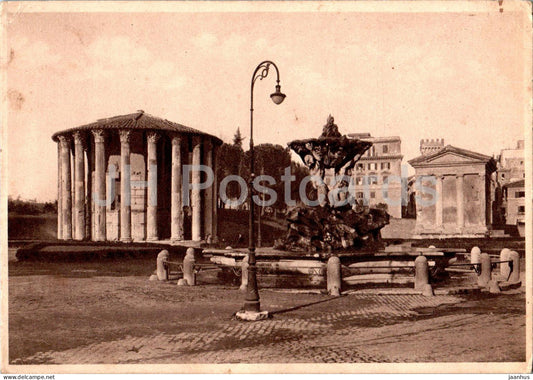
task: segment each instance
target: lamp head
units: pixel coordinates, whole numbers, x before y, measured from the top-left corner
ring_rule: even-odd
[[[271,98],[274,103],[278,105],[282,103],[284,100],[286,96],[285,94],[281,93],[280,88],[280,84],[276,85],[276,91],[270,95]]]

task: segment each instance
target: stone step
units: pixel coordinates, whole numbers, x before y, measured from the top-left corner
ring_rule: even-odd
[[[489,233],[490,237],[510,237],[510,235],[505,233],[505,231],[503,230],[490,230]]]
[[[343,278],[343,282],[349,285],[366,284],[372,283],[375,284],[377,283],[382,284],[400,284],[402,285],[407,284],[414,283],[414,276],[406,276],[405,274],[383,273],[376,273],[372,274],[366,274],[354,275],[349,277]]]

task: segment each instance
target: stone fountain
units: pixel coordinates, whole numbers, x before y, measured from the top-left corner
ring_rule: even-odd
[[[352,174],[355,164],[368,149],[372,146],[371,142],[350,138],[340,133],[331,114],[319,138],[292,141],[288,145],[301,159],[311,174],[312,194],[310,198],[316,201],[312,204],[294,206],[288,210],[288,231],[285,237],[276,241],[275,248],[289,251],[328,252],[336,250],[358,250],[377,249],[382,248],[380,230],[389,223],[389,216],[384,210],[367,206],[362,200],[356,200],[353,188]]]

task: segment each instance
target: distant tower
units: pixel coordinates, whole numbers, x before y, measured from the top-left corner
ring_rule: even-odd
[[[423,156],[431,155],[431,154],[435,153],[443,148],[444,148],[444,139],[424,139],[420,140],[420,151]]]

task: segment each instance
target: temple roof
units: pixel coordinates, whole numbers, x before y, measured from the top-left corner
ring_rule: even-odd
[[[52,140],[57,141],[59,135],[67,134],[82,130],[104,129],[108,130],[111,129],[123,130],[121,129],[140,130],[167,131],[193,135],[208,136],[212,138],[214,143],[220,145],[223,141],[214,136],[193,128],[186,126],[164,119],[150,115],[141,110],[135,113],[111,117],[97,120],[96,122],[60,131],[53,134]]]
[[[418,156],[408,161],[409,164],[414,167],[429,165],[437,165],[444,166],[456,164],[466,164],[478,162],[482,162],[489,165],[492,170],[496,170],[496,164],[495,159],[489,156],[450,145],[448,145],[432,154]],[[445,156],[454,157],[457,159],[450,159]]]

